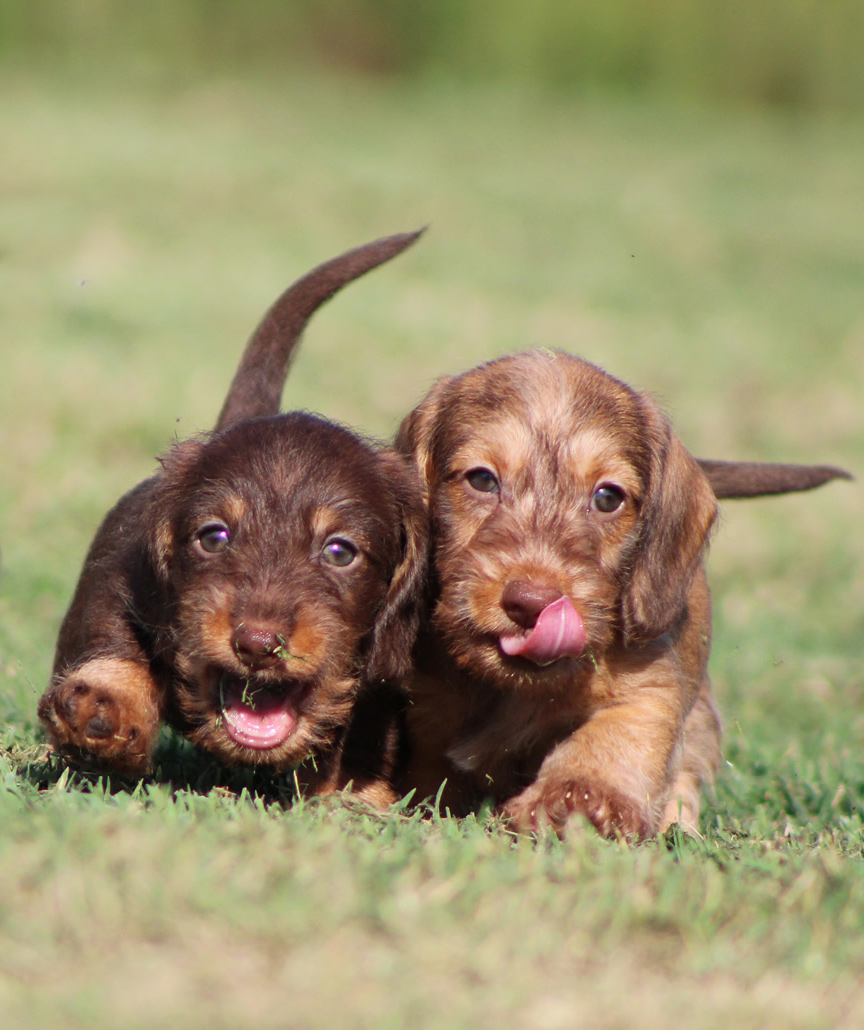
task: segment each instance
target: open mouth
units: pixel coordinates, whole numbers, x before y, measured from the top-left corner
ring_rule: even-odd
[[[218,676],[217,694],[224,728],[228,736],[237,744],[255,750],[270,750],[283,744],[294,734],[299,718],[298,708],[309,692],[309,685],[295,681],[273,684],[256,683],[253,679],[233,676],[222,671]]]

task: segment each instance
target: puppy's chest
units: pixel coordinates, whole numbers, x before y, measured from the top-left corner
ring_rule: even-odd
[[[485,699],[478,698],[467,709],[446,750],[447,758],[460,770],[474,774],[485,780],[491,778],[498,781],[522,774],[532,778],[546,754],[560,742],[568,737],[586,721],[593,707],[588,696],[563,697],[559,694],[528,697],[522,695],[497,693]]]

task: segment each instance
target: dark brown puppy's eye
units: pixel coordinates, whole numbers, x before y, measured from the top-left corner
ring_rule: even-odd
[[[625,498],[625,492],[620,488],[611,484],[603,484],[596,489],[591,500],[591,506],[594,510],[606,514],[610,514],[618,510],[624,502]]]
[[[341,538],[331,538],[326,542],[322,552],[322,558],[329,564],[339,567],[346,567],[353,563],[358,553],[356,546],[349,541]]]
[[[485,493],[500,493],[500,485],[495,475],[488,468],[480,467],[468,471],[466,474],[466,479],[473,489]]]
[[[195,540],[200,549],[208,553],[217,553],[223,551],[230,545],[231,537],[228,528],[224,523],[218,522],[204,524],[196,533]]]

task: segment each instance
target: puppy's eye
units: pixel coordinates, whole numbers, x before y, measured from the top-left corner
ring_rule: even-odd
[[[479,492],[488,493],[500,493],[500,485],[498,480],[494,474],[488,469],[483,467],[478,467],[467,472],[465,478],[473,489]]]
[[[601,513],[608,514],[615,512],[621,507],[625,499],[625,493],[621,488],[611,484],[603,484],[596,489],[592,497],[591,504],[591,508]]]
[[[341,538],[331,538],[326,542],[322,552],[322,558],[329,564],[339,567],[346,567],[353,563],[358,553],[357,547],[349,541]]]
[[[229,529],[223,522],[212,522],[200,527],[195,536],[195,541],[199,548],[208,553],[217,553],[226,549],[231,541]]]

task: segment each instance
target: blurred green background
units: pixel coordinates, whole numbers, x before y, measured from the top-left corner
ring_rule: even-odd
[[[688,1027],[862,1026],[864,1009],[864,571],[864,5],[858,0],[609,0],[602,2],[159,0],[138,4],[91,0],[0,2],[0,862],[0,1024],[25,1028],[274,1026],[465,1027],[667,1026],[683,1012]],[[704,846],[619,848],[589,836],[535,847],[469,822],[405,826],[400,818],[270,809],[232,781],[215,791],[192,769],[184,789],[166,778],[111,793],[44,768],[35,704],[50,674],[54,638],[97,523],[121,494],[151,471],[170,441],[211,427],[249,331],[288,282],[350,246],[429,223],[430,231],[406,254],[348,289],[314,317],[284,398],[387,438],[436,377],[525,346],[563,347],[660,396],[687,447],[702,456],[827,462],[848,466],[859,478],[797,497],[725,505],[708,561],[715,604],[712,682],[726,723],[724,764],[703,818]]]
[[[143,62],[166,62],[192,70],[324,63],[360,73],[401,77],[434,74],[467,79],[525,79],[552,89],[607,88],[669,92],[720,100],[729,99],[786,106],[860,108],[864,102],[864,6],[857,0],[582,0],[314,0],[153,0],[143,5],[106,0],[4,0],[0,5],[0,44],[6,57],[85,64],[97,53]]]

